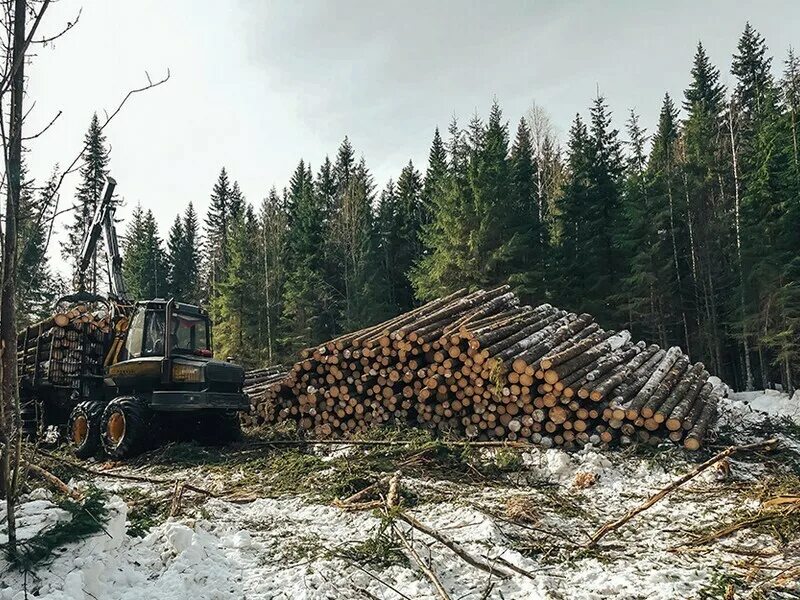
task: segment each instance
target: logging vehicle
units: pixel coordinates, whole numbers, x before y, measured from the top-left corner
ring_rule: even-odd
[[[95,258],[98,241],[104,235],[109,268],[109,295],[103,296],[82,291],[58,299],[54,316],[20,331],[17,344],[22,427],[29,433],[58,432],[67,436],[77,457],[86,458],[102,450],[111,458],[122,458],[140,452],[168,433],[182,432],[202,441],[223,442],[236,438],[240,432],[238,411],[249,409],[248,397],[243,393],[244,371],[239,365],[213,359],[211,325],[207,312],[200,307],[171,299],[130,300],[122,274],[122,261],[115,230],[113,193],[117,183],[109,176],[82,247],[79,266],[82,281]],[[71,308],[58,311],[66,302]]]

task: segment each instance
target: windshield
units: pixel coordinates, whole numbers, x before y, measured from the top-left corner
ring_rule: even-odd
[[[177,313],[172,314],[171,334],[172,352],[183,352],[200,354],[204,354],[208,349],[207,323],[205,318]]]
[[[164,343],[165,315],[163,311],[151,310],[147,310],[146,315],[144,338],[144,344],[142,356],[164,356]]]

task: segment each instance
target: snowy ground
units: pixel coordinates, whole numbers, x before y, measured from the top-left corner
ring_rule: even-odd
[[[400,524],[424,559],[428,560],[453,599],[482,599],[723,598],[727,584],[756,598],[781,596],[756,595],[766,578],[755,566],[768,562],[771,577],[800,557],[797,542],[782,547],[772,536],[747,530],[698,547],[688,544],[701,534],[713,530],[738,511],[755,511],[760,503],[751,493],[768,474],[797,472],[800,442],[788,421],[781,421],[780,436],[788,448],[763,460],[751,455],[732,461],[729,477],[710,470],[603,540],[599,548],[588,550],[579,547],[599,525],[620,515],[691,468],[679,449],[602,452],[589,448],[572,454],[557,450],[525,452],[520,465],[493,481],[420,475],[404,476],[401,484],[411,515],[457,542],[471,554],[486,557],[502,568],[504,560],[526,572],[504,581],[468,565],[441,544]],[[186,480],[225,496],[204,501],[196,494],[188,494],[180,516],[158,520],[143,537],[129,536],[129,505],[146,493],[162,504],[171,500],[170,486],[93,477],[93,482],[110,493],[110,517],[104,532],[61,549],[52,563],[25,577],[0,562],[0,600],[20,600],[26,597],[53,600],[152,600],[247,599],[437,598],[432,586],[413,562],[389,559],[387,565],[369,561],[353,550],[379,533],[382,519],[371,511],[346,512],[310,494],[271,490],[270,475],[263,476],[264,494],[224,495],[246,479],[251,463],[242,462],[229,469],[179,465],[113,467],[113,472]],[[774,433],[776,417],[789,414],[800,423],[799,399],[768,392],[734,395],[727,403],[721,435],[751,441]],[[52,503],[49,491],[33,490],[20,509],[20,534],[26,538],[70,516]],[[534,514],[528,523],[510,520],[505,505],[512,496],[530,499]],[[353,463],[364,450],[317,448],[330,461],[349,452]],[[579,473],[597,474],[597,483],[582,490],[574,484]]]

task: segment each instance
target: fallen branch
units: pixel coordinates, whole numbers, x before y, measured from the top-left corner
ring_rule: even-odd
[[[35,452],[41,455],[52,459],[61,461],[70,466],[76,468],[94,476],[105,477],[151,484],[156,485],[164,485],[175,486],[179,480],[175,479],[164,479],[128,474],[119,473],[108,471],[101,471],[90,468],[78,462],[72,461],[52,454],[37,448]],[[183,486],[187,489],[201,494],[216,498],[221,495],[183,481]]]
[[[452,600],[445,588],[433,570],[427,566],[408,540],[403,534],[398,527],[392,525],[393,530],[411,556],[417,564],[422,572],[432,583],[438,595],[441,600]]]
[[[180,483],[176,480],[170,509],[169,514],[170,517],[174,517],[178,515],[181,509],[181,504],[184,491],[186,487],[185,483]]]
[[[74,500],[79,501],[83,500],[83,494],[69,486],[58,477],[41,467],[28,462],[23,459],[20,459],[21,465],[30,472],[35,474],[55,488],[63,494],[70,497]]]
[[[584,547],[589,548],[596,546],[599,541],[608,534],[620,528],[637,515],[651,507],[670,493],[682,485],[725,458],[741,451],[765,449],[770,449],[779,442],[774,438],[762,442],[737,446],[731,446],[700,465],[688,473],[659,491],[642,504],[630,510],[623,516],[613,521],[608,522],[599,528],[591,537]]]
[[[419,444],[419,440],[360,440],[338,439],[311,439],[307,440],[280,440],[248,443],[243,445],[254,447],[321,445],[378,446],[398,446]],[[480,447],[499,448],[540,449],[541,447],[527,442],[509,441],[465,441],[453,440],[447,441],[437,440],[442,446],[459,447]]]
[[[468,553],[455,542],[442,534],[425,525],[410,515],[402,511],[396,511],[396,516],[416,529],[440,542],[467,563],[475,567],[488,573],[498,575],[504,578],[511,578],[511,574],[496,567],[488,562],[473,556]]]
[[[389,475],[373,483],[359,491],[344,499],[337,498],[333,502],[334,505],[340,508],[346,508],[352,505],[360,504],[364,498],[388,483],[390,478]]]

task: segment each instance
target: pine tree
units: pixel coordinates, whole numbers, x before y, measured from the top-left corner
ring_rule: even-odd
[[[168,261],[158,232],[158,228],[152,211],[144,212],[141,205],[136,205],[127,229],[124,247],[123,273],[130,296],[137,299],[163,298],[168,293],[167,282]]]
[[[76,287],[86,286],[91,293],[98,293],[98,281],[103,281],[102,270],[103,261],[98,261],[98,256],[102,256],[103,240],[98,240],[93,261],[87,274],[79,273],[78,266],[82,245],[88,231],[108,173],[109,151],[106,145],[106,139],[101,129],[97,115],[94,114],[84,141],[83,161],[80,170],[81,182],[76,191],[73,220],[67,227],[67,236],[61,247],[62,258],[66,260],[72,269],[72,284]]]
[[[446,184],[447,170],[447,153],[440,135],[439,128],[436,126],[429,155],[428,166],[425,174],[422,197],[424,213],[423,224],[428,224],[430,221],[436,195],[441,193],[442,187]]]

